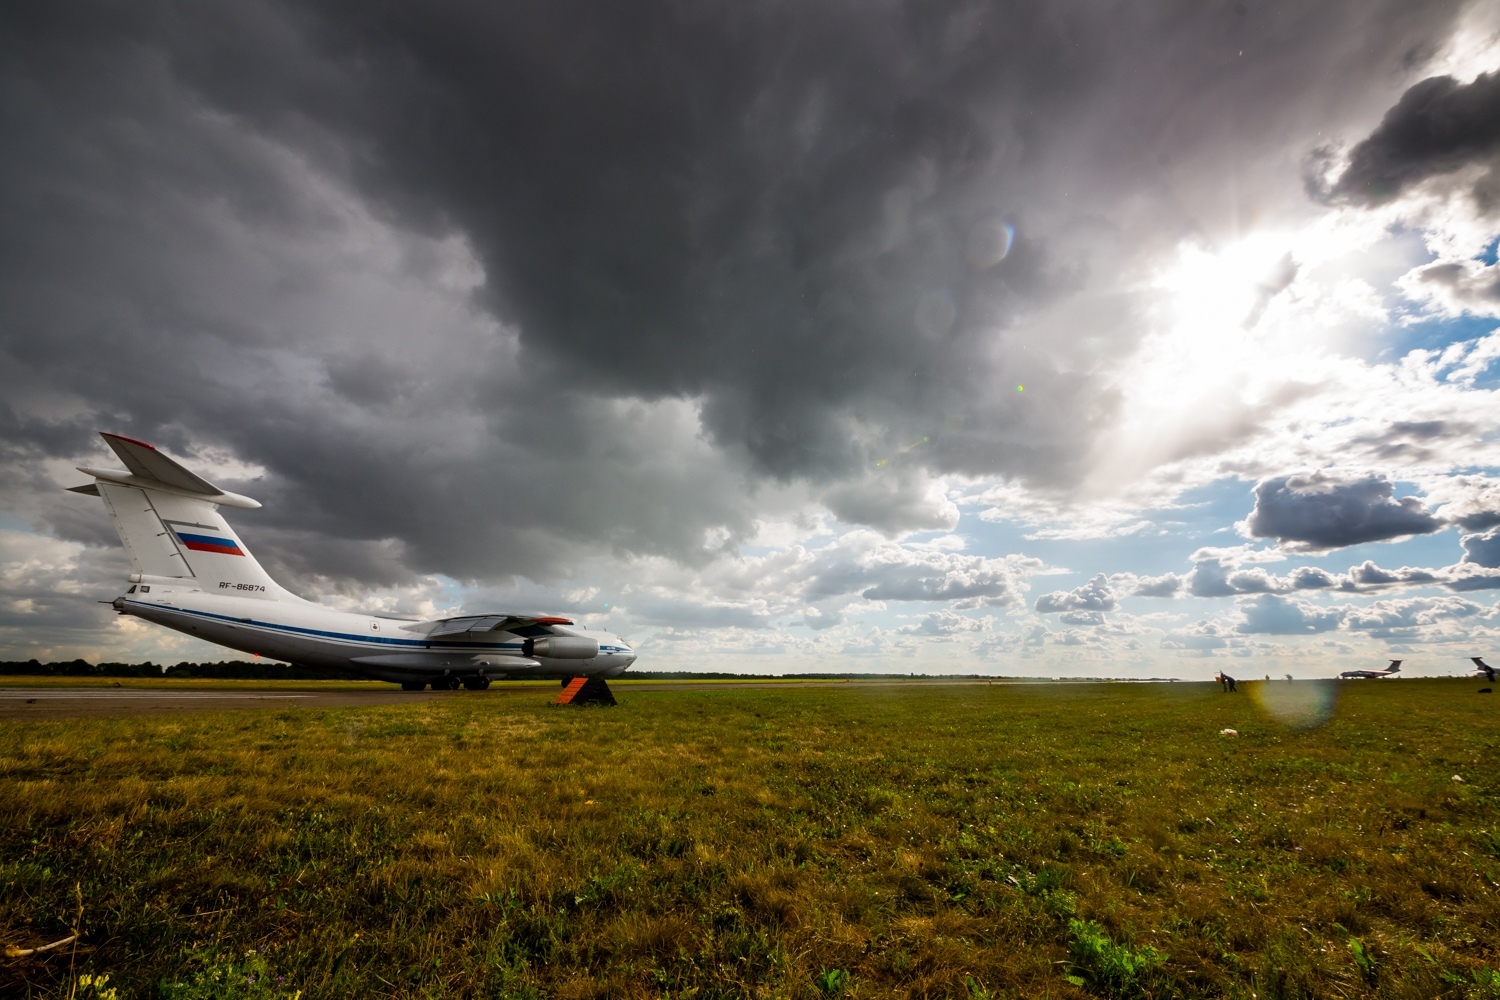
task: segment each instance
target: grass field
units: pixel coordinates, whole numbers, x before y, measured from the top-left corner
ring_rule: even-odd
[[[85,677],[21,675],[17,676],[0,676],[0,688],[48,688],[83,689],[127,688],[136,689],[258,691],[301,690],[390,690],[392,685],[382,681],[352,680],[309,681],[305,680],[248,680],[205,678],[133,677]]]
[[[1471,681],[1413,681],[1330,684],[1268,682],[1229,696],[1206,684],[672,690],[622,689],[616,709],[549,709],[542,688],[501,688],[386,708],[0,723],[0,946],[30,946],[82,930],[80,951],[0,960],[0,995],[160,997],[884,997],[1500,997],[1500,708]]]
[[[371,680],[256,680],[184,677],[133,677],[42,675],[0,676],[0,688],[77,688],[98,689],[122,687],[139,689],[256,691],[263,690],[349,690],[394,691],[393,683]],[[838,679],[767,676],[751,678],[656,678],[631,676],[610,681],[612,685],[621,690],[644,687],[692,685],[737,687],[752,683],[759,686],[825,685],[844,682]],[[944,686],[951,682],[941,678],[916,678],[903,675],[893,675],[887,678],[861,682],[912,685],[922,684]],[[557,680],[509,680],[502,686],[507,690],[526,688],[556,688]]]

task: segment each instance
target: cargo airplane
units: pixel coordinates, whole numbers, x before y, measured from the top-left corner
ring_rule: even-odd
[[[1351,670],[1343,672],[1339,675],[1340,679],[1376,679],[1390,677],[1398,674],[1403,660],[1391,660],[1388,668],[1384,670]]]
[[[102,498],[134,567],[128,590],[111,603],[116,610],[224,646],[280,661],[353,671],[380,680],[400,683],[404,689],[485,689],[492,680],[523,678],[588,678],[590,683],[621,675],[636,659],[634,650],[614,634],[580,627],[566,618],[510,613],[474,615],[428,620],[336,611],[297,597],[273,581],[220,513],[220,507],[259,508],[258,501],[219,489],[146,443],[115,434],[101,434],[127,470],[79,468],[95,480],[71,491]]]

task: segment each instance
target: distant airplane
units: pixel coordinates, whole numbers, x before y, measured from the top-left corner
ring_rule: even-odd
[[[611,678],[623,673],[636,659],[634,650],[614,634],[578,627],[567,618],[505,613],[426,620],[335,611],[297,597],[273,581],[218,511],[220,507],[259,508],[258,501],[217,488],[146,443],[118,435],[101,434],[129,471],[79,468],[96,481],[70,491],[102,498],[134,567],[128,591],[111,603],[117,610],[217,644],[277,660],[353,671],[373,678],[400,683],[405,690],[487,688],[492,680],[525,678]]]
[[[1496,673],[1494,668],[1485,663],[1481,657],[1469,657],[1476,666],[1476,671],[1483,673],[1488,681],[1494,682],[1496,678]]]
[[[1339,675],[1340,679],[1373,679],[1389,677],[1399,673],[1402,660],[1390,660],[1390,666],[1385,670],[1352,670],[1343,672]]]

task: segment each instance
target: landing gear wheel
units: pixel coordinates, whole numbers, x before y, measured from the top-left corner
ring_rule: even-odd
[[[468,690],[486,690],[490,685],[490,680],[486,677],[474,677],[472,678],[466,678],[463,682],[463,686]]]
[[[418,681],[406,681],[401,683],[402,690],[407,691],[422,691],[426,686],[425,682]]]
[[[443,677],[434,679],[431,683],[431,686],[434,691],[443,690],[455,690],[461,685],[457,677]]]

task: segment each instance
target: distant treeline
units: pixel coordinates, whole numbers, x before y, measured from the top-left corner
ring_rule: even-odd
[[[155,664],[149,661],[140,664],[116,663],[91,664],[81,659],[68,662],[43,663],[33,659],[25,662],[0,662],[0,676],[130,677],[224,679],[349,680],[366,679],[352,672],[298,665],[289,665],[273,661],[224,661],[213,663],[181,662],[171,666]]]

